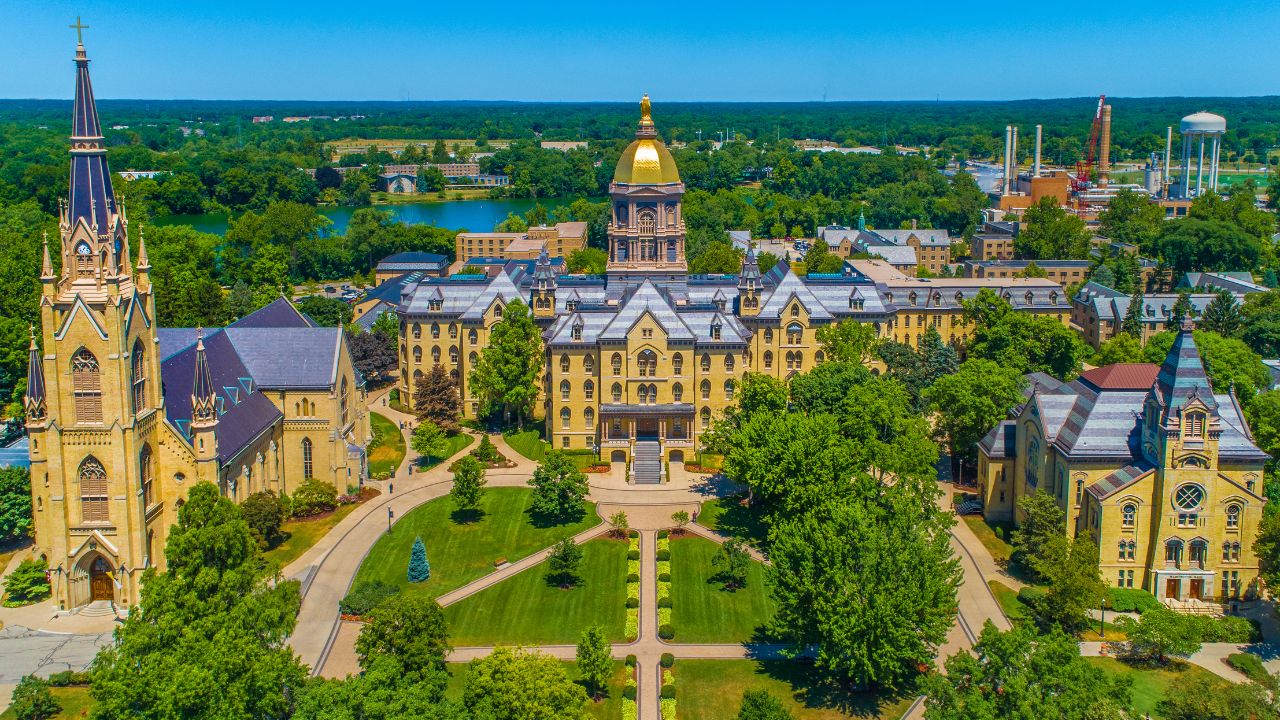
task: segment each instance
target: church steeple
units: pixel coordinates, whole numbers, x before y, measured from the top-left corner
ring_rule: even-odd
[[[28,425],[37,424],[44,421],[47,417],[46,388],[41,358],[35,336],[34,327],[30,331],[29,364],[28,368],[27,389],[24,398],[24,406]]]
[[[553,318],[555,314],[557,283],[555,275],[552,270],[549,256],[545,245],[540,252],[536,262],[533,278],[533,306],[535,318]]]
[[[217,419],[217,397],[215,392],[206,354],[202,329],[197,329],[197,338],[195,354],[195,364],[192,394],[192,430],[208,427],[215,423]]]
[[[744,316],[756,316],[759,311],[759,295],[761,275],[753,244],[749,243],[748,250],[743,260],[738,280],[739,298],[739,313]]]

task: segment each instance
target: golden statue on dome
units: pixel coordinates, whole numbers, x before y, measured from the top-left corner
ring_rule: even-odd
[[[648,93],[644,94],[640,103],[641,117],[641,125],[650,126],[652,125],[651,110],[651,105]]]

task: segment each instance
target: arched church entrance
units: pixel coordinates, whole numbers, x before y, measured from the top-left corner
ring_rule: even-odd
[[[100,555],[96,555],[88,566],[89,586],[89,601],[106,600],[114,600],[114,588],[111,576],[112,568],[109,562]]]

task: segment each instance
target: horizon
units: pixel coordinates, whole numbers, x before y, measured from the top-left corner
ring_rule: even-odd
[[[1280,60],[1268,30],[1280,25],[1280,6],[1251,0],[1223,8],[1146,0],[1090,10],[1000,4],[979,15],[944,3],[925,2],[910,15],[877,5],[858,8],[824,2],[792,10],[793,22],[770,24],[763,4],[735,5],[732,15],[689,15],[655,20],[626,6],[572,2],[533,16],[523,4],[495,2],[480,16],[466,7],[371,9],[353,18],[335,1],[254,5],[236,0],[195,10],[152,1],[127,8],[102,3],[34,2],[25,0],[0,7],[0,22],[19,31],[0,50],[0,61],[15,71],[0,77],[0,97],[16,100],[69,99],[76,17],[82,18],[97,90],[104,99],[140,100],[323,102],[453,102],[588,103],[632,102],[646,91],[658,102],[778,103],[862,102],[1010,102],[1107,96],[1132,99],[1273,97],[1275,87],[1260,70]]]

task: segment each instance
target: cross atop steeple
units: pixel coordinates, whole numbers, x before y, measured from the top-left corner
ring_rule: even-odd
[[[81,16],[77,16],[76,23],[67,27],[77,30],[77,38],[78,44],[83,44],[82,30],[90,27],[81,23]]]

